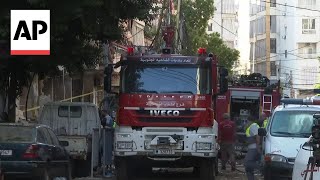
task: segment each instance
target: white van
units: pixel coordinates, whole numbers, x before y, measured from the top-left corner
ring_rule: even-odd
[[[292,175],[293,168],[296,156],[299,151],[300,147],[307,141],[311,134],[311,128],[313,124],[313,114],[320,112],[320,106],[297,105],[283,104],[274,109],[267,126],[266,131],[262,128],[259,129],[259,135],[264,136],[262,144],[263,151],[264,179],[269,180],[275,178],[286,178],[291,179]]]

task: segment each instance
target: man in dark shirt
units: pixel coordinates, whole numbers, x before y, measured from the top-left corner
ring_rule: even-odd
[[[222,120],[219,124],[219,142],[221,149],[220,148],[221,154],[222,166],[222,170],[225,170],[226,168],[226,164],[228,161],[228,157],[230,158],[231,166],[231,170],[234,171],[235,171],[235,164],[236,166],[235,159],[235,151],[236,131],[236,127],[234,122],[230,120],[230,118],[229,114],[225,113],[223,116],[223,122]]]

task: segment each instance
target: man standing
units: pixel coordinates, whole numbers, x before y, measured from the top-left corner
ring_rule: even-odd
[[[259,120],[259,126],[265,128],[267,127],[268,121],[268,117],[266,113],[264,112],[262,112],[262,113]]]
[[[245,168],[246,173],[248,180],[254,180],[254,172],[255,168],[258,168],[259,166],[257,162],[260,160],[260,156],[261,150],[259,146],[260,144],[260,137],[258,136],[258,132],[259,126],[255,121],[254,123],[254,119],[251,115],[248,120],[249,120],[249,122],[246,126],[245,132],[247,140],[248,148],[247,154],[246,154],[244,162]]]
[[[112,164],[113,138],[114,138],[113,133],[114,122],[112,117],[110,115],[110,111],[102,110],[102,113],[101,124],[105,130],[104,131],[104,135],[105,137],[101,139],[101,146],[104,146],[103,140],[104,140],[110,144],[106,144],[105,148],[102,148],[101,152],[102,152],[101,156],[103,159],[102,161],[105,166],[106,166],[105,173],[106,173],[105,176],[108,177],[112,177]]]
[[[219,125],[219,140],[221,156],[222,164],[222,170],[225,170],[226,168],[226,164],[228,161],[228,156],[229,156],[231,164],[231,170],[234,171],[235,171],[235,165],[236,167],[235,158],[235,147],[236,133],[236,129],[235,124],[234,122],[230,120],[230,118],[229,114],[225,113],[223,116],[223,120]]]

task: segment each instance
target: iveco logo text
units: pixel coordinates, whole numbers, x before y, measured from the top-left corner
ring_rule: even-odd
[[[153,116],[160,116],[158,115],[165,116],[179,116],[180,112],[176,110],[150,110],[150,115]]]

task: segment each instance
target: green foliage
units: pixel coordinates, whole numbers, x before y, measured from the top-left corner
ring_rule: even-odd
[[[138,19],[148,22],[154,17],[149,13],[157,9],[153,8],[154,0],[59,0],[10,0],[0,6],[0,44],[0,72],[1,76],[0,81],[0,92],[4,92],[9,93],[9,88],[12,96],[17,97],[21,92],[22,87],[27,85],[30,80],[30,71],[43,76],[59,72],[57,68],[60,65],[64,66],[70,74],[77,72],[81,72],[85,69],[94,67],[102,58],[102,43],[112,40],[123,40],[124,22],[129,19]],[[10,9],[49,9],[51,13],[51,56],[9,56],[10,28]],[[12,82],[15,87],[10,87],[8,79]],[[6,47],[5,52],[2,47]]]
[[[197,51],[197,49],[201,47],[206,48],[208,53],[209,52],[213,53],[218,56],[219,64],[224,66],[230,71],[233,64],[237,61],[239,57],[239,53],[236,49],[232,49],[226,46],[223,42],[219,34],[217,33],[210,34],[206,34],[206,30],[208,26],[208,22],[211,17],[213,17],[214,11],[214,0],[183,0],[182,3],[181,11],[185,19],[186,25],[186,29],[188,36],[188,41],[184,45],[185,49],[182,50],[182,53],[186,55],[194,55]]]

